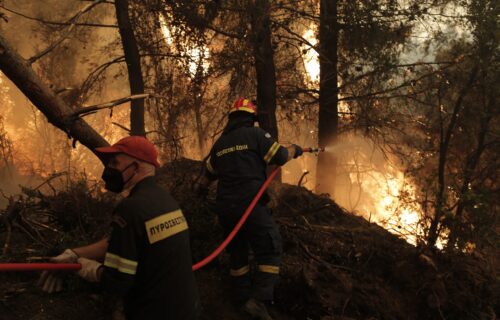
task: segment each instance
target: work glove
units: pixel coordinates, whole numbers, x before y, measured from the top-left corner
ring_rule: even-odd
[[[295,149],[295,153],[293,157],[295,159],[303,154],[303,149],[299,146],[295,144],[291,144],[293,145]]]
[[[49,293],[60,292],[63,288],[63,280],[61,274],[57,272],[45,270],[42,273],[37,283],[38,286],[41,287],[42,291]],[[64,252],[57,256],[48,259],[52,262],[57,263],[76,263],[78,256],[74,251],[70,249],[66,249]]]
[[[78,272],[78,275],[84,279],[90,282],[99,282],[100,280],[100,274],[99,270],[102,266],[102,264],[96,261],[81,257],[82,258],[78,258],[77,263],[81,264],[81,268]]]

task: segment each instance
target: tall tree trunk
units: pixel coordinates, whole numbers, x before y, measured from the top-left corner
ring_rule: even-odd
[[[72,138],[79,141],[93,152],[96,147],[106,146],[110,144],[100,135],[82,119],[73,117],[75,110],[69,106],[59,97],[36,75],[27,61],[18,54],[7,42],[1,35],[0,38],[0,69],[47,118],[50,123],[67,133]]]
[[[140,57],[137,43],[129,16],[129,0],[116,0],[115,3],[116,15],[123,48],[128,71],[128,75],[131,95],[144,93],[144,84],[142,74]],[[144,100],[141,99],[131,101],[130,124],[130,135],[138,135],[145,136],[144,113]]]
[[[321,0],[320,9],[319,46],[320,74],[319,115],[318,128],[318,145],[324,147],[336,142],[338,131],[338,72],[337,68],[338,56],[338,35],[339,33],[337,21],[337,0]],[[336,160],[335,155],[325,152],[319,154],[317,166],[317,192],[324,193],[329,193],[333,195],[336,178]]]
[[[270,14],[270,5],[269,0],[255,0],[253,9],[251,7],[252,17],[251,24],[253,39],[253,50],[257,82],[257,99],[259,123],[260,127],[267,131],[276,139],[278,139],[278,131],[276,117],[276,78],[274,58],[274,52],[272,46],[272,40]]]

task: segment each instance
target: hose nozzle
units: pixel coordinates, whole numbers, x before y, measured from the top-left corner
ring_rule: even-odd
[[[317,153],[326,151],[324,147],[317,147],[315,148],[304,148],[303,151],[304,152]]]

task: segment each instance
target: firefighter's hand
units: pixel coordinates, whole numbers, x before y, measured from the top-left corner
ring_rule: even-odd
[[[63,280],[60,274],[56,272],[44,270],[42,273],[37,283],[38,286],[41,287],[42,291],[49,293],[60,292],[63,288]],[[70,249],[66,249],[64,252],[57,256],[50,258],[50,261],[56,263],[76,263],[78,256],[74,251]]]
[[[100,270],[102,266],[102,264],[94,260],[92,260],[85,258],[78,258],[77,263],[81,264],[81,268],[78,272],[78,275],[84,279],[90,282],[99,282],[100,280],[101,274],[102,272]]]
[[[74,251],[70,249],[66,249],[64,252],[57,256],[50,258],[50,261],[56,263],[76,263],[76,262],[79,257]]]
[[[295,149],[295,153],[293,157],[294,159],[302,155],[303,153],[303,149],[299,146],[295,144],[292,144],[292,145]]]

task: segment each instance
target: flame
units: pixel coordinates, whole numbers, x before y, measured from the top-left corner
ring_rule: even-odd
[[[422,214],[417,204],[414,186],[409,184],[402,171],[388,164],[384,166],[385,172],[373,167],[360,174],[358,173],[350,173],[351,182],[361,184],[364,196],[371,200],[350,209],[354,211],[357,211],[366,218],[382,226],[389,231],[399,235],[406,239],[410,243],[416,245],[418,237],[424,236],[420,226],[421,218]]]
[[[423,236],[421,219],[423,215],[417,201],[415,186],[406,178],[402,170],[392,163],[386,156],[369,141],[358,137],[347,137],[343,145],[333,147],[334,153],[338,154],[339,166],[343,168],[343,172],[350,190],[337,190],[334,195],[339,196],[338,202],[349,210],[358,213],[367,219],[380,225],[389,231],[398,235],[415,245],[418,238]]]
[[[206,73],[210,66],[209,58],[210,56],[210,52],[208,47],[204,45],[200,47],[193,46],[189,43],[185,43],[186,50],[185,54],[188,59],[188,65],[189,73],[191,77],[195,77],[201,63],[202,72]],[[160,27],[164,38],[167,45],[172,46],[174,42],[174,37],[173,39],[172,33],[176,33],[177,29],[173,26],[168,26],[167,20],[165,16],[160,14],[159,19]],[[174,45],[173,49],[176,50]]]
[[[319,60],[319,55],[314,47],[317,43],[316,32],[317,27],[315,25],[304,32],[302,36],[310,45],[304,44],[301,46],[304,64],[305,69],[311,83],[314,84],[318,84],[319,82],[320,69]]]
[[[415,184],[404,175],[404,169],[397,166],[386,157],[372,142],[364,138],[351,135],[344,135],[338,139],[341,143],[326,147],[326,151],[335,155],[337,159],[336,178],[335,185],[330,186],[332,200],[349,211],[359,215],[370,221],[378,224],[416,246],[419,239],[424,238],[424,233],[422,220],[423,214],[419,204]],[[316,184],[315,178],[316,174],[315,164],[317,159],[314,155],[308,154],[285,165],[284,181],[295,184],[307,168],[310,173],[302,185],[314,191]],[[438,246],[442,246],[441,239]]]
[[[365,141],[356,141],[363,146],[354,147],[349,143],[343,146],[329,146],[325,148],[327,152],[342,154],[348,175],[348,181],[342,185],[335,186],[335,195],[342,194],[334,197],[335,201],[349,210],[357,212],[367,219],[379,224],[388,230],[405,238],[409,243],[416,244],[418,238],[422,236],[421,221],[422,213],[416,201],[416,194],[414,186],[409,184],[402,171],[386,162],[376,165],[368,158],[356,153],[375,148]],[[317,26],[313,25],[301,35],[309,44],[302,45],[302,56],[305,69],[309,79],[309,86],[318,86],[320,71],[319,56],[314,48],[317,44],[316,32]],[[345,118],[349,117],[350,107],[344,100],[338,104],[339,111]],[[400,199],[404,196],[404,202]]]
[[[167,24],[166,20],[164,16],[160,14],[159,16],[160,28],[165,40],[168,45],[172,45],[173,43],[173,38],[171,34],[170,29]]]
[[[309,43],[301,46],[302,53],[302,57],[305,69],[309,79],[309,83],[306,84],[310,87],[318,87],[320,80],[320,70],[319,55],[315,48],[318,42],[316,35],[317,33],[317,28],[318,28],[316,24],[312,24],[310,28],[305,31],[302,35],[303,39]],[[350,112],[350,108],[346,101],[341,101],[338,103],[338,107],[340,114],[344,117],[348,117]],[[338,82],[339,86],[341,85],[341,81]],[[343,96],[339,94],[339,97]]]

